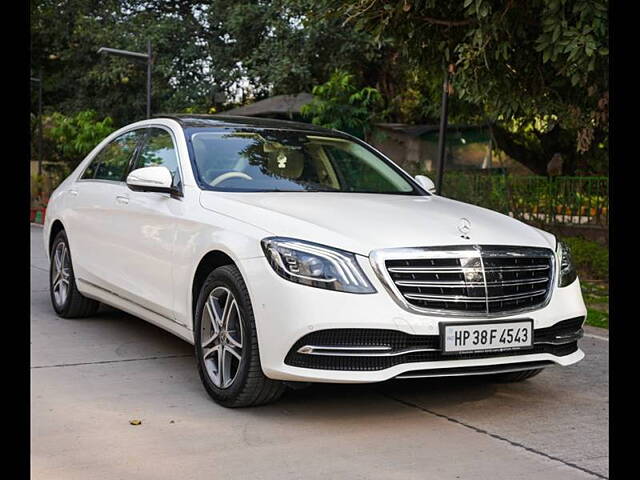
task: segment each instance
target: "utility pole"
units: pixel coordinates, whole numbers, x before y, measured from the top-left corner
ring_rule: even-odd
[[[151,83],[152,75],[152,51],[151,42],[149,39],[147,42],[147,112],[146,110],[147,115],[147,119],[151,118],[151,97],[152,81]]]
[[[38,84],[38,116],[39,120],[38,129],[38,175],[41,175],[42,171],[43,140],[43,130],[42,107],[42,69],[40,69],[40,77],[38,78],[31,77],[30,81]]]
[[[442,186],[444,173],[445,163],[446,134],[448,123],[448,106],[449,84],[449,69],[445,68],[441,104],[441,112],[439,132],[438,150],[439,154],[438,159],[438,163],[436,183],[436,192],[438,195],[442,195]]]
[[[152,49],[150,39],[147,42],[147,53],[135,52],[105,47],[101,47],[98,51],[99,54],[103,53],[136,58],[146,60],[147,64],[147,79],[146,83],[147,93],[147,99],[146,114],[147,118],[151,118],[151,88],[152,84],[151,80],[152,76]]]

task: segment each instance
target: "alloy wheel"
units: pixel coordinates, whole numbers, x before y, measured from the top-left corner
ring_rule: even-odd
[[[211,291],[203,309],[201,321],[201,355],[208,375],[216,387],[224,389],[232,385],[238,373],[243,354],[243,333],[241,316],[237,301],[231,291],[225,287],[216,287]]]
[[[52,280],[51,282],[54,300],[58,307],[63,307],[67,300],[69,294],[71,271],[70,258],[67,246],[65,242],[60,242],[55,248],[52,267]]]

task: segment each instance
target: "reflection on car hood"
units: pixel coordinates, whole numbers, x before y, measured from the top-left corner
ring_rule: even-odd
[[[320,192],[272,192],[248,193],[203,191],[199,202],[204,208],[233,217],[277,235],[311,241],[366,255],[378,248],[479,244],[532,246],[554,248],[554,236],[493,211],[438,196],[425,196]],[[459,228],[462,217],[470,223],[469,239],[463,239]]]

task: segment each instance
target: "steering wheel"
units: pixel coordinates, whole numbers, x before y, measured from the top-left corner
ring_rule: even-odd
[[[220,175],[215,178],[208,184],[213,187],[228,179],[237,177],[248,180],[253,180],[252,177],[243,172],[235,171],[231,171]]]

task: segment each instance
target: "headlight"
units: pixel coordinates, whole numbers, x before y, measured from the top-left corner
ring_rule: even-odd
[[[567,244],[559,240],[557,250],[559,262],[559,287],[564,287],[569,285],[575,281],[577,277],[577,272],[573,264],[570,250]]]
[[[348,252],[304,241],[279,237],[270,237],[262,240],[261,244],[269,263],[280,276],[290,281],[314,287],[352,293],[375,293],[376,291],[370,283],[356,261],[355,255]]]

